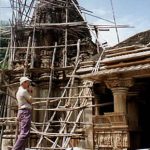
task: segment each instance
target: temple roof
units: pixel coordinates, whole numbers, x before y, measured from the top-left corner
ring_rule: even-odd
[[[98,72],[92,73],[93,74],[90,73],[82,76],[83,78],[94,81],[102,80],[103,78],[107,78],[111,76],[119,76],[117,75],[132,77],[149,75],[150,73],[150,50],[149,43],[150,35],[150,31],[146,31],[148,32],[143,32],[135,35],[123,42],[113,47],[114,48],[104,50],[104,52],[102,56],[100,62],[99,60],[99,65]],[[142,43],[142,41],[145,41],[145,43]],[[146,38],[145,36],[146,34]]]
[[[146,45],[150,43],[150,30],[146,30],[148,31],[144,31],[136,34],[127,39],[122,42],[121,42],[118,44],[113,47],[115,48],[124,47],[125,46],[140,45]]]

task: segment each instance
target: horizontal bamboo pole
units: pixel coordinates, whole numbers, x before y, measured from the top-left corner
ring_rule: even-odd
[[[61,148],[56,148],[44,147],[31,147],[31,150],[33,149],[42,150],[55,150],[53,149],[58,150],[66,150],[66,148],[60,147]]]
[[[15,139],[16,137],[16,135],[3,135],[2,138],[5,139]]]
[[[52,123],[63,123],[72,124],[76,124],[89,125],[93,125],[93,123],[87,122],[73,122],[67,121],[63,121],[59,120],[61,121],[51,121],[43,123],[44,122],[38,123],[40,122],[32,122],[32,124],[36,125],[40,125],[47,124],[51,122]]]
[[[70,99],[68,98],[57,98],[59,99],[56,99],[52,100],[54,99],[49,99],[49,103],[52,103],[62,100]],[[42,103],[46,103],[48,101],[39,101],[37,102],[33,102],[32,105],[41,104]],[[76,99],[89,98],[95,98],[92,96],[90,97],[77,97],[73,99]],[[35,100],[40,100],[40,98],[36,98]],[[44,99],[46,99],[45,97]]]
[[[12,120],[16,120],[18,118],[16,117],[3,117],[5,118],[0,118],[0,121]]]
[[[59,111],[57,112],[64,111],[72,111],[86,108],[88,106],[86,105],[84,106],[79,107],[67,108],[68,107],[60,108],[61,107],[46,109],[48,108],[34,108],[34,110],[45,111],[43,110],[52,111]]]
[[[76,97],[42,97],[44,98],[40,97],[42,98],[36,97],[38,98],[32,98],[35,100],[53,100],[60,99],[58,100],[65,99],[74,99],[87,98],[94,98],[94,96],[78,96]]]
[[[78,136],[82,136],[82,134],[68,133],[60,133],[62,134],[58,133],[60,134],[56,133],[50,133],[40,132],[31,127],[31,133],[35,133],[41,135],[49,137],[59,137],[57,136],[62,137],[67,137]]]
[[[74,89],[81,88],[91,88],[93,86],[77,86],[75,87],[59,87],[62,89],[73,89],[76,88]]]
[[[53,51],[53,48],[58,47],[56,48],[61,48],[66,46],[64,45],[59,45],[55,46],[39,46],[29,47],[32,49],[48,49],[52,48]],[[15,46],[17,47],[10,47],[10,49],[14,49],[12,48],[19,49],[27,49],[27,47],[19,47]],[[78,45],[76,44],[68,44],[67,46],[69,47],[76,46]],[[0,47],[0,49],[7,49],[7,47]],[[81,45],[85,45],[87,43],[81,43]]]
[[[88,23],[84,21],[79,21],[81,22],[73,22],[59,23],[37,23],[34,25],[30,24],[32,25],[26,26],[23,28],[28,29],[35,27],[37,28],[48,27],[56,27],[54,28],[58,27],[62,27],[60,28],[68,26],[66,27],[69,27],[80,26],[85,25]]]
[[[13,122],[7,121],[3,122],[0,122],[0,126],[13,125],[15,126],[17,124],[17,120],[16,122],[14,121],[15,122],[11,121]]]
[[[56,108],[48,108],[50,109],[44,108],[33,108],[33,110],[35,110],[38,111],[36,110],[43,111],[45,110],[50,111],[59,111],[57,112],[62,111],[72,111],[76,110],[89,108],[92,107],[102,107],[110,105],[113,105],[113,102],[109,102],[109,103],[100,104],[94,105],[90,105],[88,104],[83,106],[77,107],[70,107],[68,108],[64,106]]]
[[[3,133],[4,134],[14,134],[15,132],[14,128],[13,130],[11,129],[5,129]]]

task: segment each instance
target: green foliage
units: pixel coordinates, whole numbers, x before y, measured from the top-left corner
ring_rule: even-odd
[[[7,69],[8,67],[8,63],[6,63],[3,67],[3,63],[0,63],[0,69]]]
[[[0,50],[0,60],[1,62],[3,58],[4,58],[6,50]]]

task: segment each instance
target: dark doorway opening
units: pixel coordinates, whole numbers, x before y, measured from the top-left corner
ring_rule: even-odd
[[[141,129],[140,139],[141,141],[141,148],[150,148],[150,78],[144,78],[142,79],[138,79],[138,81],[141,85],[140,84],[139,100],[140,100],[139,107],[139,125]]]
[[[150,148],[150,78],[146,78],[148,77],[144,78],[139,78],[135,79],[135,83],[133,88],[132,86],[132,90],[128,92],[130,92],[133,91],[138,93],[139,94],[135,97],[133,98],[129,98],[131,99],[138,105],[136,105],[138,108],[138,116],[137,129],[132,129],[130,133],[131,147],[135,149],[141,149]],[[132,116],[132,114],[128,113],[129,116]],[[134,120],[136,118],[132,118],[134,122]],[[134,110],[133,108],[132,110]]]
[[[112,91],[105,86],[105,84],[99,83],[94,83],[93,88],[93,92],[95,97],[94,102],[95,103],[99,104],[102,106],[98,107],[98,111],[99,115],[104,115],[104,113],[108,112],[112,112],[114,111],[113,102],[113,96]]]

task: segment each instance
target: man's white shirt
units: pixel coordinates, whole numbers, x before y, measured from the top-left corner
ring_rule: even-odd
[[[28,102],[31,98],[32,100],[32,97],[27,90],[28,89],[24,89],[21,85],[18,89],[17,94],[16,92],[16,96],[18,103],[18,105],[19,109],[23,109],[27,108],[28,109],[32,109],[32,107],[30,103]]]

